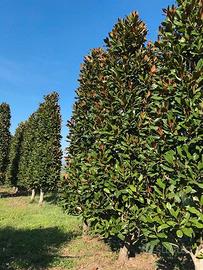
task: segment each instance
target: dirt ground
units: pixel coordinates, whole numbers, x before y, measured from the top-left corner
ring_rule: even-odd
[[[135,257],[130,259],[123,265],[119,264],[117,260],[117,254],[111,251],[110,249],[104,242],[96,238],[86,237],[82,239],[75,240],[74,239],[75,243],[72,242],[70,247],[64,249],[63,252],[64,255],[74,256],[78,256],[78,261],[76,270],[135,270],[156,270],[156,262],[157,258],[154,255],[146,253],[139,254]]]

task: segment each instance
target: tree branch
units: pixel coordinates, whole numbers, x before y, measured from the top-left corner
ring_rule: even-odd
[[[193,252],[185,248],[187,247],[183,246],[183,248],[182,248],[185,253],[190,255],[190,256],[194,255]]]
[[[201,238],[200,243],[200,245],[196,248],[195,255],[196,257],[202,250],[203,252],[203,242]]]

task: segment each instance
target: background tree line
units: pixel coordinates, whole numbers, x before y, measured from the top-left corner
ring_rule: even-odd
[[[60,179],[61,164],[62,154],[60,142],[61,138],[61,121],[60,108],[58,102],[58,95],[55,91],[45,97],[43,103],[41,103],[37,111],[32,114],[27,121],[20,123],[16,130],[15,134],[11,137],[9,130],[10,124],[10,110],[9,105],[3,103],[0,108],[0,135],[0,150],[1,178],[2,182],[10,183],[16,190],[24,188],[22,189],[32,190],[31,202],[34,199],[36,191],[40,191],[40,198],[39,203],[43,203],[43,197],[45,192],[56,190],[58,182]]]

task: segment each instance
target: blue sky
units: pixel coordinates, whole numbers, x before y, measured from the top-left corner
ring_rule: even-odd
[[[146,22],[149,31],[148,40],[155,40],[158,32],[158,27],[164,18],[162,8],[175,3],[175,0],[17,0],[0,0],[0,35],[1,39],[0,46],[0,102],[6,102],[10,104],[12,115],[12,126],[11,131],[14,132],[18,123],[27,119],[31,113],[35,111],[45,95],[54,90],[60,94],[60,103],[62,111],[63,124],[62,131],[63,139],[62,144],[63,148],[66,147],[65,138],[67,134],[66,122],[70,118],[75,95],[75,90],[78,84],[77,81],[81,64],[85,55],[87,55],[91,48],[99,47],[104,45],[103,40],[109,33],[119,17],[124,17],[132,11],[137,10],[142,20]]]

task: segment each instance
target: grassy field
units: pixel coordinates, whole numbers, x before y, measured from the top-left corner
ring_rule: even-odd
[[[113,270],[124,269],[147,270],[155,270],[155,260],[152,256],[144,254],[133,260],[129,261],[128,265],[122,266],[117,265],[117,254],[111,251],[110,248],[99,239],[90,237],[82,238],[81,233],[81,222],[79,218],[71,216],[65,215],[59,207],[55,205],[47,198],[43,206],[39,207],[37,203],[30,204],[28,196],[14,197],[6,197],[2,196],[0,199],[0,270],[41,270],[39,269],[58,270],[72,269],[75,270]],[[8,191],[0,187],[0,196]]]

